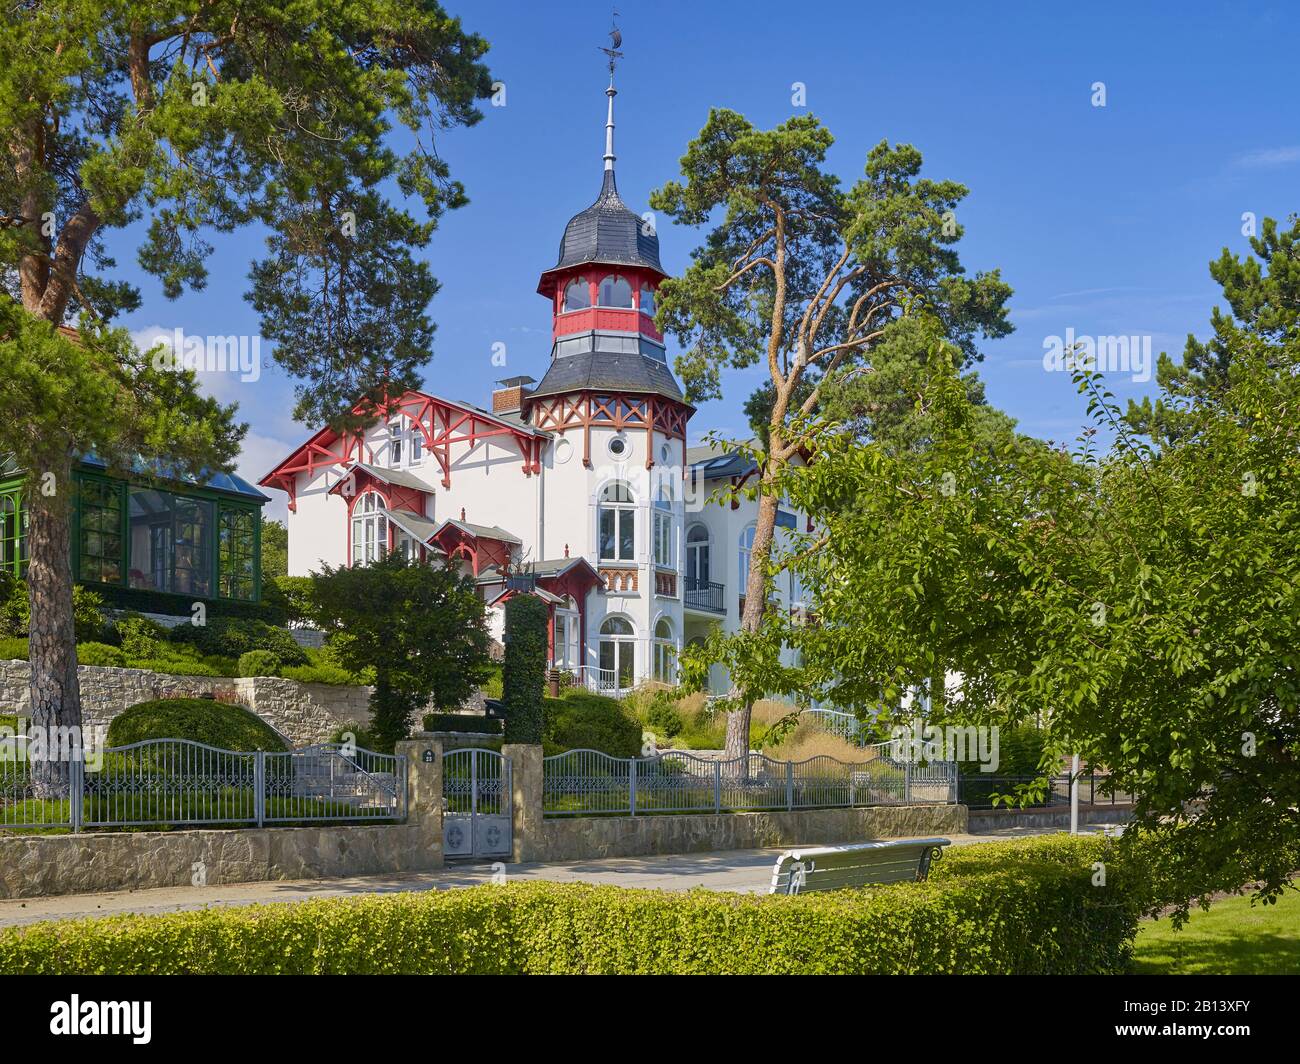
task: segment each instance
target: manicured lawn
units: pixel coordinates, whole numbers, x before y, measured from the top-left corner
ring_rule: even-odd
[[[1174,931],[1169,919],[1142,922],[1135,944],[1133,972],[1155,974],[1300,974],[1300,892],[1292,890],[1283,895],[1275,906],[1252,905],[1248,896],[1227,898],[1213,903],[1209,911],[1193,910],[1189,923],[1180,931]]]

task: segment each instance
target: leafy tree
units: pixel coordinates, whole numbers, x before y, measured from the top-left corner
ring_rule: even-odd
[[[473,694],[489,673],[489,642],[483,604],[472,579],[446,567],[436,567],[393,553],[367,566],[333,568],[326,566],[312,577],[317,626],[331,635],[335,656],[342,666],[358,673],[370,665],[375,671],[375,688],[371,698],[373,733],[382,740],[386,752],[409,734],[414,714],[430,703],[439,708],[457,707]]]
[[[30,581],[33,607],[31,702],[36,723],[79,724],[69,567],[69,475],[76,456],[92,451],[119,472],[138,459],[160,460],[177,475],[230,466],[243,432],[230,409],[197,396],[192,375],[161,370],[104,323],[140,303],[139,293],[115,275],[107,238],[148,217],[137,260],[171,298],[206,285],[211,234],[259,224],[269,230],[268,256],[252,267],[251,299],[279,364],[299,380],[297,417],[343,424],[357,401],[415,385],[433,330],[424,310],[437,285],[417,256],[443,213],[466,198],[431,144],[436,132],[479,120],[475,102],[492,91],[481,38],[469,34],[435,2],[301,0],[290,7],[264,0],[56,0],[52,3],[7,5],[0,17],[0,370],[0,451],[12,451],[28,475]],[[385,198],[391,192],[418,198],[425,218],[417,221]],[[55,329],[79,314],[79,339]]]
[[[273,520],[263,520],[261,528],[261,574],[264,581],[287,576],[288,535],[286,526],[281,522]]]
[[[506,705],[505,738],[507,742],[540,744],[543,736],[543,703],[547,653],[548,608],[541,599],[529,594],[521,594],[510,598],[505,608],[504,646],[505,650],[502,673],[503,699]]]
[[[721,211],[685,274],[661,285],[659,321],[685,348],[676,365],[692,400],[719,396],[722,370],[763,362],[769,375],[770,405],[761,449],[754,452],[761,471],[752,490],[759,505],[739,641],[759,639],[767,600],[778,498],[775,483],[787,466],[805,452],[805,440],[794,425],[817,411],[828,387],[868,368],[872,352],[888,342],[912,312],[932,317],[967,360],[976,358],[976,337],[1009,333],[1005,304],[1010,291],[995,272],[966,278],[953,245],[962,235],[954,210],[968,190],[959,184],[920,178],[921,154],[913,147],[882,142],[868,153],[864,177],[847,189],[823,166],[832,135],[812,116],[794,117],[771,131],[758,130],[736,112],[715,109],[681,161],[684,182],[671,181],[651,196],[652,206],[678,221],[703,227]],[[746,752],[752,703],[763,691],[733,676],[726,744],[730,757]]]
[[[1191,900],[1257,883],[1262,899],[1275,900],[1300,862],[1300,436],[1300,333],[1241,324],[1225,335],[1225,382],[1192,402],[1163,392],[1166,409],[1179,409],[1180,424],[1157,451],[1135,436],[1098,375],[1082,369],[1075,376],[1096,421],[1073,455],[1010,443],[992,451],[980,445],[953,358],[936,351],[921,401],[936,415],[933,444],[910,460],[828,425],[817,426],[818,461],[790,471],[777,483],[825,527],[813,546],[799,544],[786,559],[814,589],[818,622],[785,630],[804,658],[799,670],[783,670],[771,654],[751,653],[739,663],[769,685],[821,684],[850,704],[891,706],[900,691],[945,667],[962,675],[946,709],[967,721],[1007,726],[1036,716],[1045,723],[1046,759],[1074,752],[1111,773],[1117,789],[1137,795],[1136,817],[1122,844],[1140,855],[1152,886],[1150,909],[1173,903],[1184,918]],[[1102,426],[1114,434],[1115,445],[1101,453],[1094,442]],[[1255,321],[1275,320],[1272,309],[1259,306]]]

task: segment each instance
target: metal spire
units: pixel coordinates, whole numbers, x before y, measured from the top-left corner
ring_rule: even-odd
[[[616,63],[624,54],[619,49],[622,43],[622,34],[614,20],[610,33],[611,47],[599,49],[609,57],[610,84],[606,91],[608,102],[606,129],[606,141],[604,159],[604,170],[612,175],[615,160],[614,147],[614,98],[617,93],[614,83]],[[619,14],[615,10],[613,14],[615,21]]]

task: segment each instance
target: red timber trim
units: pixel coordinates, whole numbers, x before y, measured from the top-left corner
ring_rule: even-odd
[[[448,558],[463,557],[470,561],[473,573],[477,577],[482,569],[489,566],[504,568],[511,563],[511,545],[505,541],[476,536],[448,524],[436,531],[431,541],[442,550]]]
[[[440,465],[443,487],[451,487],[452,446],[465,442],[472,447],[482,440],[493,438],[512,438],[522,453],[522,471],[526,477],[541,473],[541,453],[546,439],[493,415],[421,392],[409,391],[398,397],[377,405],[361,404],[354,408],[353,414],[371,416],[385,422],[398,415],[404,415],[420,426],[427,450]],[[258,482],[263,486],[278,488],[289,493],[289,510],[296,511],[296,477],[302,472],[311,477],[318,469],[373,459],[373,454],[365,454],[363,437],[356,433],[340,434],[326,427],[320,430]]]
[[[562,434],[572,429],[582,429],[584,442],[583,453],[584,466],[591,468],[590,430],[593,426],[617,429],[644,429],[651,444],[648,448],[647,469],[654,464],[653,434],[656,430],[665,436],[682,440],[684,465],[687,422],[694,410],[690,405],[659,396],[633,393],[584,391],[534,399],[529,402],[533,424],[539,429]]]

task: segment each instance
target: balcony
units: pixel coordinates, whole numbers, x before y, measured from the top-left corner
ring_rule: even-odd
[[[687,578],[684,583],[684,608],[714,613],[721,615],[726,613],[724,593],[724,584]]]

